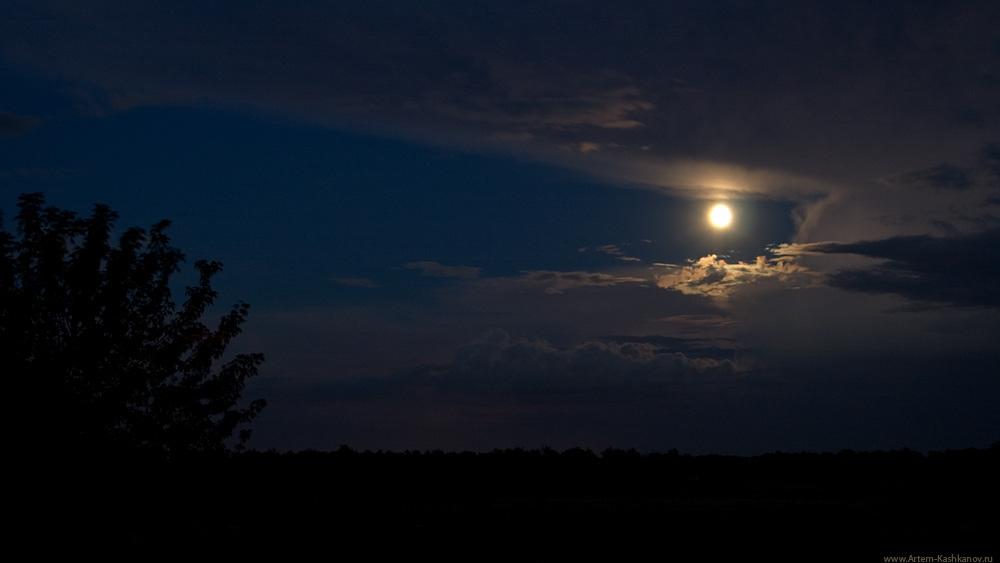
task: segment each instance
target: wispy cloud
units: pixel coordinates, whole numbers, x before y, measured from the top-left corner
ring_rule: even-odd
[[[546,294],[560,294],[568,290],[589,287],[610,287],[627,284],[648,284],[650,280],[641,277],[582,271],[551,271],[540,270],[536,271],[526,271],[516,278],[509,278],[510,282],[543,288]]]
[[[522,271],[516,275],[494,276],[481,276],[481,269],[473,266],[450,266],[431,261],[419,261],[404,263],[403,268],[420,271],[423,276],[461,280],[473,287],[488,288],[518,288],[537,289],[551,295],[561,294],[566,291],[583,288],[610,287],[632,284],[652,284],[650,278],[622,274],[586,271],[530,270]]]
[[[456,265],[446,265],[433,261],[414,261],[403,264],[404,269],[418,270],[422,275],[430,277],[462,279],[475,279],[480,276],[481,268],[469,266]]]
[[[365,288],[375,288],[380,287],[380,284],[368,278],[358,277],[335,277],[330,280],[342,286]]]
[[[468,122],[488,123],[508,129],[521,128],[522,132],[543,129],[565,130],[592,127],[612,130],[631,129],[642,126],[636,115],[656,107],[651,102],[644,100],[640,91],[632,86],[605,87],[587,84],[590,80],[585,80],[570,89],[568,84],[560,93],[553,89],[552,77],[538,76],[534,78],[519,72],[517,76],[507,76],[507,86],[488,95],[464,96],[460,99],[431,95],[421,102],[422,106],[435,113]],[[583,153],[599,150],[599,143],[583,141],[576,146]],[[497,79],[505,76],[501,73],[497,73]]]
[[[593,250],[596,252],[608,255],[614,257],[618,260],[624,262],[642,262],[641,258],[634,256],[628,255],[620,245],[616,244],[604,244],[595,247]],[[587,246],[577,250],[580,252],[584,252],[588,250]]]
[[[620,256],[624,254],[623,250],[619,246],[615,244],[606,244],[595,247],[595,251],[614,256]]]

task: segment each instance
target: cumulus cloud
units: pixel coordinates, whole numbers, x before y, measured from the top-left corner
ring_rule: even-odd
[[[418,270],[423,276],[442,278],[467,279],[474,279],[479,277],[481,269],[477,267],[467,266],[454,266],[446,265],[433,261],[412,261],[403,264],[403,268],[411,270]]]
[[[735,289],[766,279],[801,285],[813,283],[815,274],[788,257],[767,258],[759,255],[753,263],[738,261],[732,264],[714,254],[690,261],[688,265],[656,264],[667,271],[655,275],[657,287],[674,290],[686,294],[723,298],[729,296]]]
[[[619,344],[623,343],[648,345],[653,347],[655,353],[665,353],[669,352],[682,353],[688,356],[704,358],[714,358],[720,360],[733,360],[743,351],[742,347],[736,340],[716,334],[709,336],[697,336],[689,334],[683,336],[663,334],[643,335],[613,335],[600,338],[599,341]]]
[[[704,339],[714,339],[722,337],[739,323],[730,316],[718,314],[672,314],[657,320],[663,325],[666,332],[681,335],[688,338],[697,337]]]
[[[607,387],[626,388],[632,385],[646,385],[668,382],[673,379],[691,377],[732,376],[741,372],[731,359],[691,355],[671,350],[663,343],[638,338],[632,341],[595,340],[582,342],[568,347],[558,347],[545,340],[513,336],[502,330],[492,330],[459,349],[453,362],[445,366],[426,368],[410,375],[419,381],[443,388],[480,391],[500,391],[530,393],[575,392]]]

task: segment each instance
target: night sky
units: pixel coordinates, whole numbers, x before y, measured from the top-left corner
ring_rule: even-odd
[[[514,2],[245,2],[0,0],[0,208],[9,219],[19,193],[43,191],[51,204],[85,213],[102,201],[121,213],[120,228],[171,218],[173,242],[189,256],[223,261],[218,314],[240,299],[253,305],[236,351],[264,351],[268,362],[244,394],[270,402],[253,426],[255,448],[488,449],[499,447],[614,447],[751,454],[774,450],[983,447],[1000,435],[1000,2],[978,2]],[[706,214],[722,201],[734,214],[729,228],[713,228]]]

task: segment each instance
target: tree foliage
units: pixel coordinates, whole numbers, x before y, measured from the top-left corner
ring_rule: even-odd
[[[249,306],[241,301],[224,314],[213,329],[202,320],[218,296],[210,282],[222,265],[214,261],[197,261],[198,283],[186,288],[182,304],[176,306],[170,280],[184,262],[184,254],[172,246],[166,231],[170,222],[160,221],[147,230],[132,227],[112,237],[117,214],[105,205],[96,205],[88,218],[47,205],[41,193],[20,196],[13,235],[6,230],[0,217],[0,347],[8,381],[17,380],[20,402],[49,447],[143,451],[170,456],[192,453],[224,451],[234,438],[238,448],[250,437],[246,426],[264,406],[263,399],[246,403],[240,399],[247,379],[255,375],[264,358],[260,353],[223,357],[228,344],[240,333]]]

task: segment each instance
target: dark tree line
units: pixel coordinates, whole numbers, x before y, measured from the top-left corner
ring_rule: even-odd
[[[0,365],[25,430],[33,434],[31,439],[62,451],[142,452],[169,457],[186,454],[224,451],[231,444],[241,447],[249,437],[247,425],[263,408],[264,400],[240,401],[246,380],[255,375],[264,357],[260,354],[224,355],[228,344],[240,333],[249,306],[241,302],[231,308],[213,329],[203,319],[218,296],[210,283],[222,266],[216,261],[195,261],[199,281],[186,289],[182,303],[175,304],[171,279],[184,262],[184,254],[172,245],[167,233],[169,221],[160,221],[147,230],[133,227],[113,236],[117,214],[105,205],[96,205],[89,217],[46,205],[43,194],[33,193],[20,196],[12,233],[7,231],[0,216]]]

